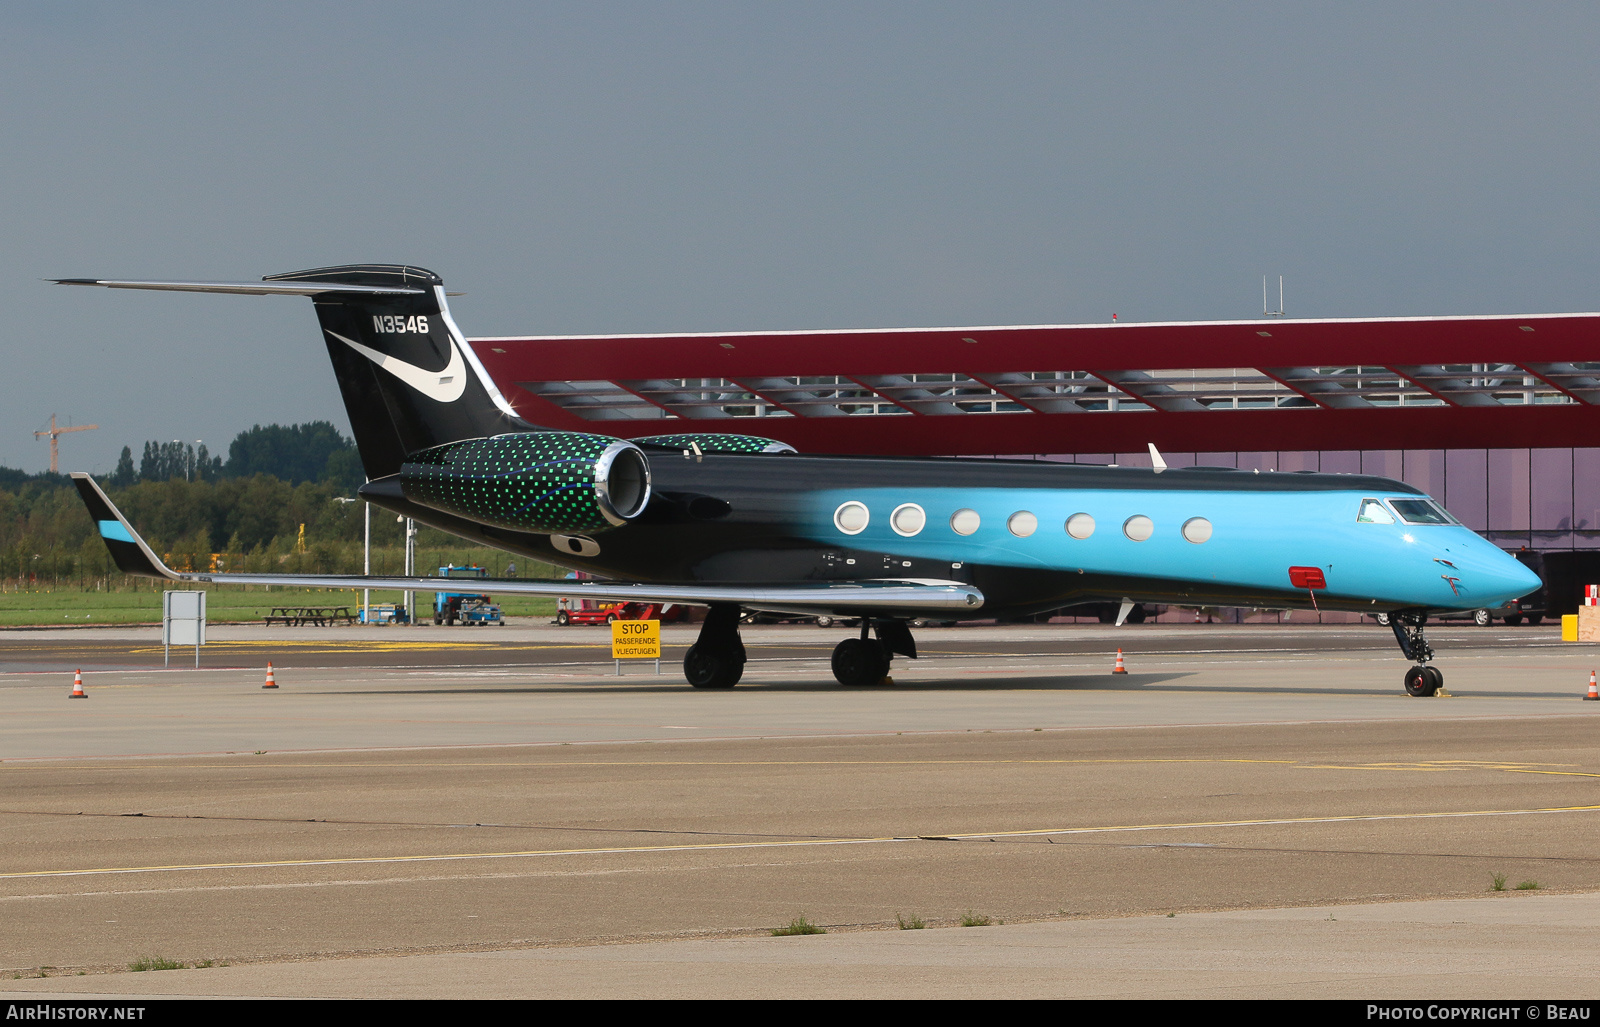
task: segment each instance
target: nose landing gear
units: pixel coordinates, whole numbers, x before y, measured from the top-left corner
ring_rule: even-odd
[[[1398,612],[1389,614],[1389,623],[1403,654],[1417,664],[1406,672],[1404,679],[1405,692],[1414,697],[1431,697],[1443,688],[1444,678],[1442,672],[1428,664],[1434,657],[1434,653],[1424,634],[1425,614],[1416,612]]]

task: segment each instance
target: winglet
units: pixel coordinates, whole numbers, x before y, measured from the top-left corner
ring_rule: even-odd
[[[71,476],[102,538],[119,570],[126,574],[171,580],[183,579],[165,566],[112,503],[91,476],[83,472],[73,472]]]

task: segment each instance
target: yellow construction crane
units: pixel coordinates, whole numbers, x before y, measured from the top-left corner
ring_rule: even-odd
[[[64,433],[97,429],[98,425],[58,427],[56,421],[56,414],[52,413],[49,430],[38,430],[33,433],[36,439],[43,436],[48,435],[50,440],[50,473],[59,473],[58,446],[58,436]]]

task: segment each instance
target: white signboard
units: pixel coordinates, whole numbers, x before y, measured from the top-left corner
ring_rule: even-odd
[[[193,645],[195,649],[195,661],[197,668],[199,663],[199,647],[205,644],[206,610],[206,591],[165,591],[163,595],[163,639],[164,651],[175,645]],[[166,660],[170,663],[170,652],[166,652]]]

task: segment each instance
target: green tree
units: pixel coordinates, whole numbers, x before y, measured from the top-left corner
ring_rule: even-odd
[[[134,466],[130,447],[124,446],[114,472],[108,479],[108,483],[114,487],[125,487],[133,484],[137,479],[137,472]]]
[[[318,421],[287,426],[274,424],[266,426],[257,425],[239,434],[230,445],[228,459],[222,471],[229,477],[251,477],[258,474],[268,474],[291,484],[323,480],[330,473],[330,460],[340,453],[354,453],[354,444],[327,421]],[[347,456],[331,469],[348,475]]]

